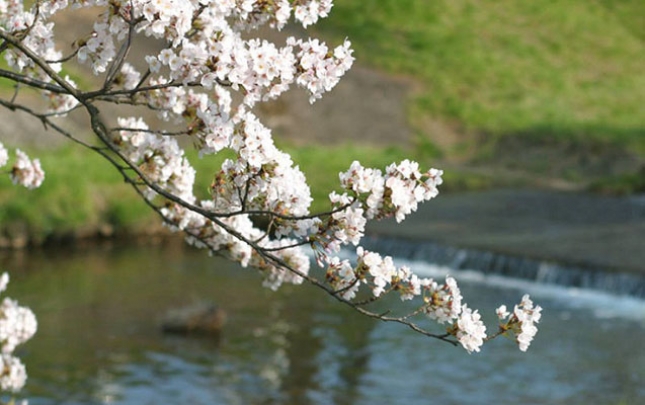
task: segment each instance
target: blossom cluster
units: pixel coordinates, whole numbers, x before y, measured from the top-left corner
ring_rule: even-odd
[[[5,297],[0,304],[0,343],[1,347],[0,360],[0,390],[4,391],[17,392],[23,388],[27,378],[26,370],[20,359],[14,356],[13,353],[16,347],[30,339],[35,333],[37,329],[37,323],[36,318],[32,311],[26,307],[19,306],[15,300]],[[0,292],[5,291],[10,278],[7,273],[3,273],[0,277]]]
[[[19,149],[16,149],[16,160],[9,173],[11,179],[14,184],[20,185],[30,189],[38,188],[44,180],[45,175],[40,164],[39,159],[30,159],[24,152]],[[9,153],[2,143],[0,143],[0,168],[6,165],[9,160]]]
[[[421,174],[416,162],[405,160],[398,164],[394,163],[387,167],[384,173],[377,169],[363,167],[359,162],[354,161],[348,171],[339,174],[341,185],[345,191],[341,194],[332,191],[329,196],[332,212],[326,219],[313,223],[315,233],[310,239],[316,247],[320,263],[332,263],[326,256],[338,253],[341,247],[350,244],[357,246],[364,235],[366,224],[370,220],[394,217],[398,223],[403,221],[405,217],[416,210],[419,203],[430,200],[438,195],[438,187],[442,182],[442,170],[433,169]],[[335,262],[333,268],[339,264]]]
[[[52,32],[55,23],[47,20],[52,15],[48,13],[48,6],[26,10],[22,0],[0,0],[0,29],[10,34],[19,34],[22,38],[22,44],[36,54],[49,61],[59,61],[63,55],[56,48]],[[5,50],[4,56],[8,65],[26,73],[39,80],[46,81],[51,81],[50,77],[41,69],[35,63],[29,56],[12,48]],[[56,72],[60,72],[62,65],[58,62],[52,62],[48,66]],[[54,0],[46,3],[56,3]]]
[[[507,311],[506,306],[503,305],[497,308],[496,312],[500,321],[505,322],[500,325],[500,329],[505,333],[510,332],[514,334],[520,350],[525,351],[527,350],[537,332],[537,327],[534,325],[540,321],[542,308],[534,305],[528,294],[524,295],[519,305],[515,306],[512,314]]]
[[[332,259],[327,269],[327,280],[345,299],[351,299],[355,297],[361,285],[368,285],[375,298],[389,291],[398,291],[402,300],[411,300],[417,296],[422,297],[423,302],[420,308],[420,312],[425,313],[427,317],[441,324],[449,323],[446,332],[456,337],[459,342],[468,352],[479,351],[486,337],[486,328],[482,321],[479,313],[469,308],[466,304],[462,304],[462,295],[455,279],[447,276],[444,283],[439,283],[431,278],[420,278],[406,266],[396,267],[392,258],[388,256],[382,257],[377,253],[364,250],[362,247],[357,247],[357,254],[358,260],[354,266],[347,260],[340,260],[337,256]]]
[[[421,173],[417,162],[405,160],[398,164],[392,164],[387,167],[384,176],[378,169],[365,168],[357,161],[353,162],[348,171],[339,175],[342,185],[349,195],[357,198],[361,201],[368,219],[380,219],[394,216],[399,223],[409,214],[417,210],[418,203],[430,200],[438,195],[438,186],[442,184],[442,170],[432,169],[425,173]]]
[[[121,151],[131,162],[135,163],[145,176],[160,187],[182,199],[193,202],[192,190],[195,176],[195,171],[184,156],[184,151],[174,138],[162,137],[148,131],[148,127],[143,120],[134,118],[121,118],[117,121],[121,129],[113,139],[114,143],[121,147]],[[150,200],[157,194],[148,187],[145,193]]]

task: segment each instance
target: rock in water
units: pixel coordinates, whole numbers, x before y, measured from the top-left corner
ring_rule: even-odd
[[[226,321],[226,312],[213,303],[200,303],[182,308],[170,310],[167,312],[162,321],[162,329],[164,333],[182,334],[186,335],[190,334],[199,335],[218,335]]]

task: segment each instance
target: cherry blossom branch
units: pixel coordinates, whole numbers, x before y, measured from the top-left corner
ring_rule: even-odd
[[[272,254],[273,249],[267,249],[258,245],[214,218],[208,218],[244,243],[252,247],[260,256],[282,268],[286,269],[326,292],[337,300],[353,308],[362,314],[382,321],[399,323],[407,326],[413,330],[426,336],[445,341],[454,345],[459,343],[449,338],[449,334],[435,334],[420,327],[415,323],[408,320],[410,314],[403,317],[390,317],[367,310],[361,307],[374,302],[379,297],[363,301],[355,302],[344,298],[335,290],[311,276],[303,273],[294,268],[280,258]],[[117,148],[111,148],[116,155],[127,164],[129,168],[137,174],[144,184],[166,198],[172,197],[173,201],[191,210],[191,205],[184,201],[176,199],[147,178],[136,166],[121,154]],[[137,186],[137,182],[133,181],[116,161],[101,151],[100,153],[106,157],[122,174],[128,183],[134,186],[137,191],[151,208],[157,212],[168,223],[173,223],[163,213],[161,209],[150,201]],[[110,143],[105,136],[107,132],[96,108],[90,104],[86,104],[86,108],[91,117],[92,127],[97,134],[109,147]],[[208,245],[208,242],[199,235],[189,230],[183,230],[197,239],[201,239],[213,252],[218,251]]]
[[[1,38],[19,50],[30,59],[39,67],[53,80],[61,87],[65,90],[66,93],[78,99],[79,96],[77,90],[70,85],[67,81],[62,78],[41,58],[30,49],[24,46],[23,45],[20,40],[9,34],[8,34],[0,29],[0,38]]]
[[[306,281],[324,290],[337,300],[374,319],[403,324],[415,331],[465,348],[469,352],[478,351],[484,341],[501,334],[514,334],[521,350],[525,350],[536,332],[541,309],[525,297],[512,313],[498,307],[499,331],[488,337],[479,313],[465,305],[455,279],[447,276],[444,282],[418,277],[407,266],[396,267],[393,258],[365,250],[360,245],[368,221],[394,217],[400,223],[422,203],[436,197],[441,180],[441,170],[420,171],[418,164],[407,160],[390,165],[384,170],[365,168],[356,161],[340,177],[341,191],[329,193],[330,211],[310,214],[311,194],[304,175],[290,157],[274,145],[271,133],[252,112],[255,105],[278,97],[291,86],[304,87],[313,103],[334,87],[354,61],[349,41],[332,49],[318,39],[288,39],[282,46],[248,35],[264,23],[280,30],[292,16],[305,27],[328,15],[332,0],[229,2],[140,2],[136,0],[114,0],[107,6],[93,0],[85,0],[77,6],[100,5],[106,7],[95,22],[91,36],[79,43],[74,55],[97,76],[105,75],[101,88],[83,91],[59,73],[63,63],[72,60],[56,51],[47,20],[67,4],[45,2],[30,11],[12,10],[0,17],[0,52],[5,52],[10,70],[0,70],[0,75],[17,83],[13,98],[0,106],[26,112],[66,137],[105,157],[170,229],[184,232],[188,242],[261,270],[264,285],[275,290],[284,282],[297,284]],[[184,134],[192,138],[201,156],[231,150],[235,158],[226,159],[214,176],[209,199],[199,201],[193,192],[195,173],[176,138]],[[118,117],[115,124],[100,113],[98,103],[147,107],[165,121],[182,123],[182,131],[151,130],[140,117]],[[94,146],[65,131],[52,120],[75,109],[85,109],[100,146]],[[41,90],[51,102],[50,110],[42,114],[15,101],[21,85]],[[417,309],[399,317],[390,309],[383,312],[372,311],[372,304],[391,294],[399,294],[402,301],[414,300]],[[131,46],[142,36],[165,42],[165,48],[134,56]],[[423,315],[443,326],[445,333],[433,333],[418,325],[416,318]],[[316,263],[326,272],[322,281],[309,273],[311,261],[304,248],[311,247]],[[23,156],[12,171],[20,175],[37,169]],[[355,246],[356,260],[340,259],[340,249]],[[260,217],[269,221],[264,230],[251,220]],[[144,65],[143,74],[133,67]]]
[[[62,87],[36,79],[32,78],[28,76],[16,73],[8,70],[0,69],[0,76],[11,80],[15,82],[24,84],[30,87],[48,91],[59,94],[67,94],[67,90]]]

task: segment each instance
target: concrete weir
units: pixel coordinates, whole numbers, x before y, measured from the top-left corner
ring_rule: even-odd
[[[362,245],[368,249],[392,256],[414,261],[420,261],[448,267],[457,270],[475,270],[487,275],[495,275],[532,281],[540,283],[597,290],[613,294],[641,298],[645,299],[645,275],[637,273],[632,273],[595,268],[578,265],[508,255],[487,251],[461,248],[424,241],[417,241],[377,237],[367,237]]]
[[[574,193],[534,190],[495,190],[491,191],[441,195],[436,199],[421,206],[418,211],[401,224],[395,225],[390,220],[372,224],[368,230],[369,239],[366,245],[387,254],[449,266],[458,269],[473,269],[488,274],[495,274],[569,286],[598,289],[617,294],[645,297],[645,196],[613,197]]]

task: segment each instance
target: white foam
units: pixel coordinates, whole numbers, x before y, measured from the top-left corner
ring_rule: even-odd
[[[506,277],[498,275],[487,275],[480,271],[472,270],[458,270],[445,266],[441,266],[421,261],[412,261],[398,258],[394,261],[399,265],[407,265],[418,275],[424,277],[443,278],[450,273],[459,282],[463,282],[480,284],[523,291],[536,298],[553,300],[573,309],[580,308],[589,309],[598,318],[622,318],[641,321],[645,322],[645,300],[628,296],[620,296],[597,290],[586,289],[541,283],[529,280]]]

